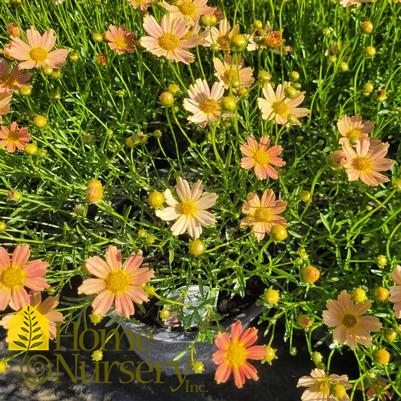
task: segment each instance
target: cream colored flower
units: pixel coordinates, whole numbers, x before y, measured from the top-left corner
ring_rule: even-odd
[[[198,180],[191,189],[187,181],[178,177],[175,188],[179,201],[175,200],[169,188],[164,192],[165,200],[169,207],[156,211],[156,216],[166,221],[176,221],[171,228],[172,233],[177,236],[186,232],[193,238],[197,238],[201,235],[203,226],[215,225],[215,219],[212,213],[206,211],[215,205],[218,197],[216,193],[204,193],[202,181]]]

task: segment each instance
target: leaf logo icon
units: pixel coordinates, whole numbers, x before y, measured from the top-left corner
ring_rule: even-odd
[[[10,319],[8,336],[9,350],[23,350],[27,351],[38,350],[49,350],[49,323],[47,318],[30,305],[27,306]]]

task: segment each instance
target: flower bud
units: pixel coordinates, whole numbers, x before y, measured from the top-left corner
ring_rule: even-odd
[[[87,184],[87,188],[86,197],[89,203],[95,204],[99,202],[103,199],[103,186],[101,182],[99,180],[95,179],[91,179]]]
[[[40,129],[45,127],[47,124],[47,118],[44,116],[40,115],[36,115],[33,120],[33,124],[38,128]]]
[[[314,266],[310,265],[305,267],[304,267],[301,272],[302,279],[306,282],[310,284],[312,284],[316,282],[320,277],[320,273],[319,269]]]
[[[173,105],[175,101],[173,94],[171,92],[165,91],[160,94],[159,99],[160,102],[163,106],[168,107]]]

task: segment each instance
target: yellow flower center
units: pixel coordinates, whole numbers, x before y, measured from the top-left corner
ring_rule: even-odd
[[[179,206],[179,213],[185,215],[189,216],[193,216],[196,214],[197,208],[195,202],[191,200],[185,200],[187,201],[183,201]]]
[[[38,47],[33,49],[29,52],[29,55],[34,62],[42,63],[46,60],[48,56],[48,52],[45,49]]]
[[[119,37],[115,38],[114,41],[115,45],[120,49],[126,49],[128,46],[128,44],[125,38],[126,37]]]
[[[163,49],[168,51],[172,51],[176,49],[180,46],[180,39],[177,35],[170,33],[164,33],[158,40],[159,46]]]
[[[207,98],[207,99],[202,100],[199,104],[199,106],[200,110],[209,115],[219,113],[221,108],[218,102],[214,99]]]
[[[354,327],[357,323],[357,318],[355,315],[349,314],[345,314],[342,320],[342,324],[348,328],[350,328]]]
[[[125,293],[129,286],[129,280],[128,276],[126,272],[122,270],[118,270],[111,273],[104,279],[105,283],[106,289],[113,293],[114,294]]]
[[[11,289],[15,288],[19,288],[23,287],[26,279],[26,274],[25,270],[21,267],[17,265],[13,265],[5,269],[0,276],[0,284],[6,287]]]
[[[360,156],[353,159],[352,163],[352,167],[359,171],[366,172],[370,170],[372,166],[371,160],[368,157],[364,156]]]
[[[225,360],[227,364],[231,367],[239,367],[243,366],[246,361],[248,354],[243,342],[237,341],[232,341],[228,346],[228,347],[225,354]]]
[[[272,108],[275,114],[285,118],[288,116],[289,109],[287,104],[283,101],[277,101],[272,103]]]
[[[363,137],[363,133],[360,129],[356,128],[353,128],[346,132],[346,136],[352,144],[354,144],[360,139]]]
[[[326,380],[319,383],[319,392],[323,393],[323,394],[328,396],[330,393],[330,388],[329,384]]]
[[[270,210],[270,208],[264,207],[261,207],[257,208],[254,214],[255,221],[256,220],[260,222],[270,222],[272,219],[272,214]]]
[[[270,160],[268,153],[264,150],[257,150],[254,155],[255,163],[261,166],[265,166],[269,164],[269,158]]]
[[[237,71],[233,70],[234,69],[229,69],[224,72],[223,79],[224,83],[227,84],[231,83],[233,87],[237,87],[240,85],[239,78]]]
[[[190,18],[196,17],[197,13],[196,14],[197,9],[195,5],[191,2],[190,1],[186,1],[179,5],[178,7],[182,14],[183,14],[187,17],[192,17]]]
[[[9,131],[9,132],[7,136],[7,142],[12,143],[19,143],[20,141],[20,133],[17,131]]]
[[[217,39],[217,43],[221,49],[226,50],[230,48],[230,38],[227,36],[219,36]]]

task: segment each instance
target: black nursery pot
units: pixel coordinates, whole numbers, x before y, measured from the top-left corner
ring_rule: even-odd
[[[178,368],[181,374],[185,374],[191,373],[190,352],[187,353],[173,364],[174,359],[181,353],[189,348],[194,341],[197,335],[197,330],[187,332],[173,331],[158,327],[151,326],[144,323],[129,322],[125,321],[122,326],[131,343],[131,347],[141,359],[150,363],[153,365],[158,362],[163,368],[163,372],[167,375],[176,375]],[[215,344],[206,343],[195,343],[195,360],[203,362],[205,366],[205,373],[210,373],[214,371],[216,367],[212,360],[212,355],[216,350]],[[253,304],[238,314],[222,322],[222,329],[226,332],[230,327],[237,319],[241,321],[244,329],[248,327],[253,320],[261,313],[262,308]],[[132,342],[132,338],[137,339]],[[138,335],[140,338],[138,342]]]

